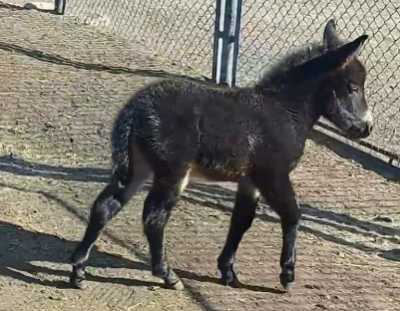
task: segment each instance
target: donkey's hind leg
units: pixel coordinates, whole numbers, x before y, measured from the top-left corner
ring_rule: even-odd
[[[73,286],[78,288],[82,288],[82,282],[85,278],[85,267],[89,257],[92,248],[104,227],[122,208],[129,200],[143,185],[147,178],[151,176],[151,171],[147,165],[138,162],[139,166],[135,170],[135,174],[129,177],[125,184],[117,174],[114,175],[111,182],[106,186],[96,199],[92,207],[89,222],[84,237],[74,252],[71,257],[71,262],[73,266],[73,270],[70,276],[70,281]]]
[[[154,180],[153,186],[145,200],[143,214],[143,222],[144,232],[147,238],[149,244],[151,259],[152,271],[153,275],[157,276],[163,279],[166,287],[179,290],[183,290],[183,285],[179,278],[175,273],[168,265],[165,258],[164,239],[164,230],[170,216],[171,211],[176,204],[182,192],[187,185],[189,172],[187,172],[178,176],[162,178],[156,176]]]
[[[234,209],[232,215],[228,236],[222,252],[218,259],[218,267],[221,273],[221,280],[224,285],[229,285],[233,287],[239,287],[240,283],[236,276],[233,268],[235,255],[241,240],[246,231],[250,228],[255,215],[255,212],[259,197],[259,194],[252,182],[248,177],[243,177],[239,182]]]

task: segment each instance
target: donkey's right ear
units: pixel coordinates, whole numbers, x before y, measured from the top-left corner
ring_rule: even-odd
[[[341,43],[336,30],[336,23],[334,19],[330,19],[327,23],[324,30],[323,39],[323,46],[325,50],[325,51],[333,49],[338,47]]]
[[[335,50],[331,51],[326,54],[330,56],[332,63],[337,63],[338,67],[343,68],[347,66],[351,61],[359,55],[361,50],[364,43],[367,39],[368,35],[364,34],[353,41],[342,46]]]

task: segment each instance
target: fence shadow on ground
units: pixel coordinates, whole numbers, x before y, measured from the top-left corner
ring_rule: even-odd
[[[23,176],[37,176],[59,180],[83,182],[106,182],[109,180],[110,170],[99,168],[92,168],[84,167],[86,168],[72,167],[54,166],[29,162],[22,159],[16,159],[8,156],[0,157],[0,171],[11,173]]]
[[[11,4],[1,1],[0,2],[0,9],[7,9],[13,11],[24,11],[31,10],[38,11],[43,13],[56,14],[55,10],[45,9],[38,8],[36,5],[30,2],[25,3],[23,6],[19,6],[17,5]]]
[[[69,285],[63,280],[44,280],[30,276],[23,272],[45,273],[66,279],[69,271],[62,270],[33,265],[30,261],[48,261],[58,263],[68,263],[67,257],[75,246],[75,242],[65,240],[49,234],[28,231],[13,224],[0,221],[0,234],[3,238],[0,242],[0,254],[4,254],[0,259],[0,274],[27,282],[35,282],[43,285],[63,288]],[[0,171],[5,171],[12,174],[26,176],[37,176],[71,181],[104,182],[108,180],[107,174],[108,170],[99,168],[73,168],[40,164],[3,157],[0,160]],[[149,270],[147,263],[147,255],[112,234],[106,229],[103,234],[113,242],[131,251],[140,261],[131,261],[118,256],[99,251],[95,249],[90,264],[96,267],[123,267],[135,269]],[[234,192],[217,185],[209,185],[198,183],[192,183],[188,188],[188,194],[182,199],[217,210],[230,213],[232,207],[207,201],[217,195],[233,202]],[[310,217],[310,221],[326,221],[327,226],[336,225],[340,226],[340,220],[362,228],[366,227],[377,232],[399,234],[398,230],[357,219],[347,215],[338,214],[331,211],[322,211],[312,206],[305,206],[304,217]],[[389,260],[400,261],[400,250],[396,249],[385,251],[369,247],[360,243],[351,242],[322,231],[303,225],[301,230],[332,242],[344,245],[368,252],[379,252],[381,257]],[[185,282],[186,279],[209,283],[220,283],[217,278],[206,275],[201,275],[188,271],[177,269],[177,273],[183,280],[186,286],[188,294],[206,311],[216,310],[196,287]],[[52,193],[39,190],[32,190],[8,184],[2,183],[0,187],[6,187],[21,191],[40,194],[61,206],[80,220],[86,223],[86,218],[83,214],[81,209],[75,207]],[[106,282],[137,286],[152,286],[161,284],[146,281],[131,279],[95,276],[88,274],[88,280],[99,282]],[[267,292],[273,294],[280,294],[285,293],[278,289],[261,286],[242,284],[243,289],[259,292]],[[263,221],[277,222],[278,218],[274,214],[266,213],[260,213],[256,216]],[[35,240],[41,245],[49,245],[49,248],[35,250],[31,252],[25,252]],[[18,245],[15,250],[10,249],[10,245]],[[347,226],[343,226],[342,230],[348,230]],[[332,223],[333,219],[337,223]]]
[[[18,45],[4,42],[0,42],[0,50],[2,50],[19,54],[34,58],[37,60],[57,65],[67,66],[79,69],[91,71],[107,72],[113,74],[124,74],[158,78],[170,78],[190,80],[202,83],[211,83],[209,78],[202,76],[196,78],[181,74],[175,74],[162,70],[140,69],[135,69],[126,67],[105,65],[98,63],[87,63],[74,60],[55,54],[47,53],[43,51],[20,46]],[[212,85],[216,86],[213,82]]]
[[[307,204],[301,204],[303,215],[303,219],[339,229],[362,235],[367,235],[374,233],[385,236],[400,236],[400,230],[371,222],[358,219],[349,215],[328,210],[324,210]],[[218,185],[210,185],[199,183],[192,183],[185,192],[193,193],[195,195],[200,195],[203,199],[207,199],[211,200],[217,197],[222,199],[225,201],[230,201],[232,205],[234,201],[234,191],[222,187]],[[385,237],[394,242],[398,242],[398,239],[392,239],[389,237]],[[278,221],[277,217],[271,216],[274,214],[267,213],[273,218]],[[268,208],[266,204],[263,204],[264,209]],[[364,230],[365,232],[360,231],[356,229]]]
[[[68,241],[55,236],[43,233],[28,231],[13,224],[0,221],[0,232],[2,239],[0,242],[0,254],[8,254],[5,256],[0,257],[0,274],[5,276],[10,277],[29,283],[36,283],[42,285],[60,288],[68,288],[67,278],[70,271],[52,269],[45,267],[31,264],[30,261],[48,261],[58,263],[68,263],[68,257],[76,245],[76,242]],[[149,265],[145,264],[147,261],[147,255],[123,241],[105,229],[102,233],[113,242],[127,249],[143,262],[133,261],[125,259],[122,257],[95,250],[89,262],[89,266],[100,267],[120,267],[143,270],[149,270]],[[219,283],[217,278],[198,275],[189,271],[178,269],[177,273],[183,280],[187,292],[199,305],[204,311],[217,311],[200,292],[200,291],[186,282],[185,279],[189,279],[201,282],[206,282]],[[81,211],[53,194],[43,191],[38,191],[26,189],[8,184],[0,183],[0,187],[13,189],[19,191],[40,194],[50,200],[55,202],[82,221],[86,222],[86,218],[82,215]],[[87,280],[99,282],[124,284],[130,286],[160,286],[160,283],[131,279],[95,276],[88,273]],[[265,292],[273,294],[282,294],[286,291],[267,287],[242,284],[242,288],[252,291],[261,292]],[[21,272],[36,273],[43,273],[65,278],[63,280],[52,281],[50,280],[44,280],[28,276]],[[32,246],[31,240],[39,242],[39,245],[48,245],[49,247],[42,251],[36,248],[32,253],[27,253],[25,250]],[[19,250],[10,251],[10,245],[20,245]],[[18,242],[14,244],[12,240],[17,240]]]
[[[382,239],[394,243],[399,243],[400,229],[390,227],[368,221],[358,219],[349,215],[304,204],[302,205],[303,219],[307,222],[334,228],[343,231],[362,236],[378,236]],[[91,182],[107,182],[108,178],[109,170],[100,168],[76,168],[39,164],[7,157],[0,157],[0,171],[4,171],[13,174],[25,176],[37,176],[68,181]],[[183,199],[196,204],[200,204],[212,209],[219,210],[230,213],[234,200],[234,191],[228,189],[214,184],[207,184],[192,182],[183,195]],[[368,246],[358,242],[349,241],[314,228],[312,226],[303,223],[301,230],[310,233],[326,240],[358,249],[367,252],[383,253],[381,249]],[[51,193],[40,191],[35,191],[58,203],[80,218],[82,221],[86,221],[85,216],[79,213],[79,211]],[[263,204],[262,209],[257,215],[259,219],[270,222],[279,222],[278,217],[268,209],[267,205]],[[393,259],[393,255],[382,258]],[[2,185],[5,187],[10,187],[10,185]],[[25,188],[20,191],[27,191]],[[117,241],[121,244],[124,241]],[[220,203],[222,200],[224,204]]]
[[[341,142],[333,137],[327,135],[319,131],[314,129],[311,134],[310,140],[311,139],[318,144],[322,145],[326,147],[335,153],[342,157],[346,159],[353,160],[361,164],[364,169],[372,171],[378,174],[386,179],[391,181],[400,182],[400,168],[389,164],[378,158],[372,155],[362,151],[348,144]]]

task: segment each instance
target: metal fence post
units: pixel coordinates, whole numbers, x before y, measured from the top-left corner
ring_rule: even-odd
[[[214,34],[214,45],[213,58],[212,79],[218,84],[226,84],[231,87],[236,85],[236,73],[239,48],[239,43],[240,25],[242,4],[242,0],[217,0]]]
[[[68,0],[55,0],[55,10],[56,14],[63,15],[65,11],[66,1]]]

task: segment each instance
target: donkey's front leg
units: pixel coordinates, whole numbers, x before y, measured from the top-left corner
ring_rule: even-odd
[[[238,192],[237,190],[235,205],[231,219],[231,222],[227,239],[223,250],[218,259],[218,267],[221,273],[221,280],[224,285],[229,285],[233,287],[239,287],[240,283],[236,276],[233,267],[235,254],[238,248],[240,242],[244,234],[249,228],[251,225],[255,215],[255,211],[259,196],[258,192],[251,181],[248,177],[244,177],[239,181]]]
[[[296,242],[297,234],[301,213],[296,200],[294,191],[290,181],[289,176],[285,174],[282,176],[277,176],[274,178],[272,183],[265,187],[262,191],[271,208],[277,212],[281,219],[281,224],[283,236],[283,241],[280,262],[281,267],[280,282],[285,289],[289,289],[293,285],[295,278],[296,246]]]

